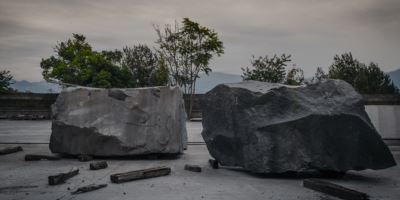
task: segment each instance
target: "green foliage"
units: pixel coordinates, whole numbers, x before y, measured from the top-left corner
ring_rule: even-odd
[[[96,87],[105,88],[109,88],[113,85],[111,85],[112,77],[111,73],[107,72],[109,71],[101,70],[100,72],[96,73],[93,77],[91,85],[95,85]]]
[[[7,93],[13,91],[13,90],[10,86],[13,82],[13,77],[10,73],[10,71],[6,70],[0,70],[0,94],[3,93]]]
[[[158,58],[158,64],[159,64],[156,72],[153,79],[153,84],[156,85],[160,86],[161,85],[166,85],[169,81],[169,72],[168,67],[166,63],[165,59],[161,54]]]
[[[279,58],[276,54],[270,59],[267,55],[264,57],[260,56],[256,60],[254,56],[251,61],[252,69],[248,67],[244,68],[241,68],[243,72],[242,78],[245,80],[254,80],[266,82],[279,83],[284,83],[286,74],[285,67],[287,66],[287,62],[291,62],[291,55],[282,54]]]
[[[328,77],[334,79],[340,79],[345,81],[357,88],[358,82],[358,80],[356,80],[361,69],[365,67],[365,65],[364,64],[359,62],[358,60],[354,59],[351,53],[347,53],[340,55],[342,56],[336,55],[334,58],[334,62],[329,68]]]
[[[119,72],[122,69],[115,64],[115,52],[99,52],[93,51],[91,46],[83,35],[73,34],[73,39],[69,39],[65,42],[62,42],[56,45],[55,49],[56,55],[46,59],[42,59],[40,66],[43,70],[42,74],[45,80],[55,79],[65,83],[84,86],[110,88],[111,87],[129,87],[133,85],[129,82],[121,82],[120,80],[127,79],[123,77],[119,77],[120,75],[127,76]]]
[[[333,79],[340,79],[345,81],[352,85],[357,91],[363,94],[393,94],[399,92],[398,88],[394,85],[389,76],[382,71],[380,69],[378,65],[374,63],[370,63],[368,66],[354,58],[351,53],[345,53],[341,55],[336,55],[334,58],[334,62],[329,68],[328,78]]]
[[[133,48],[124,48],[122,52],[118,50],[97,52],[92,50],[91,46],[83,35],[73,34],[73,38],[66,41],[58,43],[55,48],[56,55],[50,57],[41,61],[42,74],[45,80],[49,81],[55,79],[63,83],[70,84],[93,87],[108,88],[115,87],[120,88],[153,86],[158,84],[162,85],[166,84],[165,78],[158,74],[159,69],[158,60],[154,53],[145,45],[134,46]]]
[[[176,22],[174,27],[167,24],[163,31],[158,27],[154,27],[158,36],[158,40],[156,42],[159,46],[159,54],[163,57],[171,78],[170,82],[174,85],[177,85],[183,88],[184,93],[190,94],[189,116],[191,112],[193,103],[193,95],[195,92],[196,81],[199,77],[198,73],[203,72],[207,74],[212,71],[211,67],[209,66],[211,59],[215,56],[221,56],[224,52],[223,42],[219,40],[217,33],[215,31],[203,26],[196,22],[192,21],[185,17],[182,22],[182,28]]]
[[[131,48],[126,46],[123,50],[122,59],[122,66],[131,72],[135,87],[140,87],[153,86],[166,85],[168,82],[168,72],[165,66],[165,61],[163,60],[154,52],[146,45],[138,45]]]
[[[185,93],[193,94],[195,91],[195,84],[199,73],[203,72],[207,74],[211,71],[209,64],[211,60],[214,56],[219,56],[224,53],[222,40],[220,41],[216,32],[193,21],[185,17],[182,22],[182,27],[175,23],[176,26],[166,25],[163,31],[159,27],[155,27],[159,39],[155,42],[159,45],[159,52],[165,59],[165,63],[169,70],[172,84],[178,85],[183,87]]]
[[[293,69],[289,70],[287,75],[285,84],[290,85],[301,85],[304,81],[304,71],[300,68],[291,68]]]

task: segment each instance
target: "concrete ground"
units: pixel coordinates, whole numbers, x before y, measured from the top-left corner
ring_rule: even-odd
[[[50,121],[18,121],[0,120],[0,148],[19,145],[25,149],[21,152],[0,156],[0,199],[83,199],[87,200],[94,199],[133,199],[137,200],[146,199],[169,199],[173,200],[210,199],[311,199],[336,199],[336,198],[302,187],[302,178],[291,177],[261,176],[238,170],[225,168],[215,169],[210,168],[208,164],[209,154],[201,138],[201,122],[188,122],[189,142],[188,150],[179,157],[153,160],[147,159],[106,159],[109,165],[108,169],[89,171],[89,162],[80,162],[72,158],[55,161],[24,161],[24,154],[50,154],[48,146],[50,131]],[[368,170],[358,172],[351,171],[341,179],[329,179],[327,180],[368,194],[373,199],[400,199],[400,166],[387,169],[378,171]],[[157,166],[168,166],[172,168],[172,173],[167,176],[118,184],[110,183],[110,174]],[[80,174],[70,179],[64,184],[50,187],[47,183],[47,176],[67,171],[73,167],[79,167]],[[99,184],[108,183],[107,187],[96,191],[75,195],[69,194],[79,187],[92,183]],[[196,164],[201,166],[203,171],[199,173],[183,170],[185,164]],[[400,163],[400,149],[396,146],[390,146],[397,162]]]

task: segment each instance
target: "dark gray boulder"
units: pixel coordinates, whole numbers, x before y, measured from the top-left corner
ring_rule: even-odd
[[[181,90],[177,87],[160,87],[138,88],[116,89],[104,89],[81,87],[65,88],[60,94],[52,108],[52,132],[50,140],[50,150],[55,153],[63,153],[75,155],[114,156],[142,155],[147,154],[156,154],[160,153],[173,154],[182,153],[186,145],[187,138],[186,127],[186,115]]]
[[[212,156],[219,161],[221,165],[239,167],[257,173],[273,173],[323,171],[331,171],[344,172],[348,170],[383,169],[396,165],[393,156],[372,124],[364,109],[362,97],[348,83],[338,80],[329,80],[305,86],[290,86],[279,84],[251,81],[229,84],[221,84],[205,94],[201,101],[203,121],[203,128],[202,135]]]

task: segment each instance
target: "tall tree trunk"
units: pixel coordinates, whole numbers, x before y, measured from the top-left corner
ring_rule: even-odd
[[[195,92],[196,80],[195,78],[191,86],[190,98],[189,109],[189,119],[191,118],[193,109],[193,97]]]

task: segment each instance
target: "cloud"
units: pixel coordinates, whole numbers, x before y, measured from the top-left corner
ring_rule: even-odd
[[[175,0],[156,0],[152,1],[138,0],[95,1],[79,0],[66,1],[56,0],[36,0],[8,1],[0,0],[0,67],[10,69],[17,79],[41,80],[40,60],[50,56],[56,43],[67,39],[73,33],[84,33],[95,49],[113,49],[140,43],[145,43],[153,47],[156,35],[151,24],[171,24],[176,20],[180,21],[183,17],[188,17],[217,31],[226,48],[225,53],[222,57],[214,59],[213,65],[215,71],[241,74],[240,68],[248,66],[251,55],[258,55],[288,53],[293,55],[293,62],[304,68],[306,76],[311,76],[318,65],[327,68],[335,54],[351,51],[360,60],[364,62],[376,61],[386,72],[399,67],[400,36],[400,2],[396,0],[355,0],[351,1],[339,0],[299,0],[295,1],[285,0],[278,1],[266,0],[262,1],[254,0],[241,1],[219,0],[200,1],[194,0],[179,1]]]

